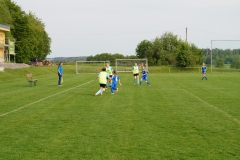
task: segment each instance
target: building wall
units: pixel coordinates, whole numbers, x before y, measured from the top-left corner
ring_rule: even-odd
[[[2,31],[0,31],[0,62],[4,62],[4,51],[5,37],[5,33]]]
[[[2,31],[0,31],[0,44],[5,44],[5,33]]]

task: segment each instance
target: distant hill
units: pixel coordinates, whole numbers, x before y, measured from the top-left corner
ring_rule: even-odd
[[[49,58],[45,58],[48,60],[54,62],[61,62],[59,61],[66,62],[70,62],[81,61],[85,61],[87,57],[88,56],[82,56],[78,57],[61,57]]]

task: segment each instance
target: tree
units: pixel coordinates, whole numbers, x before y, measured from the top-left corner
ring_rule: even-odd
[[[28,20],[24,11],[22,11],[20,7],[10,0],[7,0],[7,3],[6,3],[13,20],[12,26],[11,28],[11,32],[13,36],[16,40],[15,47],[15,52],[17,53],[16,58],[17,56],[17,62],[25,62],[29,61],[30,58],[32,58],[31,55],[27,54],[31,52],[31,44],[29,38],[30,33],[30,29],[28,24]]]
[[[32,37],[31,39],[32,47],[32,51],[31,55],[32,57],[36,57],[43,58],[43,59],[51,52],[50,47],[51,40],[48,36],[48,35],[45,31],[45,25],[40,19],[36,17],[36,15],[31,12],[27,15],[27,16],[29,23],[29,25]]]
[[[1,14],[0,19],[0,24],[11,25],[12,23],[12,18],[6,4],[6,1],[4,0],[0,0],[0,16]]]
[[[224,59],[222,58],[217,58],[215,62],[215,67],[220,68],[224,68]]]
[[[179,43],[178,50],[176,58],[177,61],[176,66],[179,67],[186,67],[190,65],[190,51],[189,51],[190,49],[188,44],[182,41],[182,42]]]
[[[141,41],[137,46],[136,51],[136,56],[139,58],[146,58],[146,54],[150,46],[151,48],[152,44],[151,42],[147,40],[145,40]]]
[[[235,60],[231,63],[230,68],[233,68],[240,69],[240,60]]]
[[[125,56],[121,54],[117,53],[116,54],[104,53],[100,53],[102,54],[98,54],[94,56],[91,56],[93,55],[87,57],[86,60],[87,61],[110,61],[110,62],[112,65],[115,64],[115,60],[118,59],[137,59],[138,57],[134,55],[132,56]]]
[[[160,38],[158,37],[157,36],[153,42],[152,41],[153,46],[152,44],[152,49],[150,53],[152,54],[153,61],[153,65],[157,65],[161,64],[160,57],[161,59],[161,55],[163,58],[164,53],[163,48],[163,44]]]
[[[182,40],[178,39],[178,36],[173,34],[172,32],[164,32],[160,38],[160,39],[162,43],[162,52],[160,54],[160,58],[161,64],[166,65],[175,65],[176,63],[176,56],[177,50],[179,43]]]
[[[10,0],[4,0],[5,7],[5,11],[1,10],[1,5],[3,0],[1,0],[0,7],[0,13],[3,12],[7,15],[9,14],[11,18],[9,18],[9,22],[11,27],[10,33],[6,35],[12,37],[16,40],[15,46],[16,60],[18,62],[27,62],[32,58],[36,57],[40,58],[45,59],[47,55],[51,53],[50,47],[51,43],[51,38],[50,38],[45,30],[45,26],[43,22],[39,19],[38,20],[37,16],[32,13],[27,14],[23,11],[22,10],[20,6]]]
[[[189,44],[185,42],[184,42],[180,39],[178,39],[178,36],[170,32],[165,32],[161,37],[157,37],[153,40],[151,41],[145,40],[138,44],[137,48],[136,49],[136,55],[140,58],[148,58],[149,65],[175,65],[181,67],[193,66],[200,63],[202,60],[202,50],[198,49],[194,44]]]

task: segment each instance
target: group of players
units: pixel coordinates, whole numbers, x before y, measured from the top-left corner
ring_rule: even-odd
[[[102,68],[102,70],[95,79],[99,79],[100,89],[93,95],[96,96],[100,94],[102,96],[103,93],[107,87],[110,87],[112,95],[113,93],[114,95],[114,91],[118,92],[119,89],[117,88],[118,82],[120,86],[121,85],[120,78],[117,74],[117,71],[112,68],[109,64],[110,63],[106,63],[106,67]],[[139,66],[136,62],[132,68],[132,72],[134,77],[133,82],[134,86],[136,84],[142,85],[142,81],[144,81],[150,86],[151,86],[150,82],[148,80],[148,71],[145,66],[142,62]],[[205,79],[207,80],[206,73],[207,68],[205,64],[204,62],[201,68],[202,72],[202,80]],[[142,75],[140,81],[139,83],[139,75],[140,75],[139,71],[141,68],[142,72],[141,70]]]
[[[112,68],[109,64],[110,63],[106,63],[106,67],[102,68],[102,70],[94,80],[99,79],[99,81],[100,89],[93,95],[96,96],[100,94],[101,97],[103,93],[109,86],[111,90],[111,92],[113,95],[115,90],[117,93],[119,89],[117,88],[118,82],[120,86],[121,85],[120,78],[117,74],[117,71]],[[151,85],[149,81],[148,80],[148,72],[145,65],[142,62],[139,66],[136,62],[132,68],[132,72],[134,77],[133,82],[134,84],[138,83],[136,84],[142,85],[142,81],[144,80],[149,86]],[[142,69],[142,74],[140,82],[139,81],[139,74],[140,76],[139,70]]]

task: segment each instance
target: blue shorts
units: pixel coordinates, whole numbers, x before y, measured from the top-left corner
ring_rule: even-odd
[[[116,88],[117,87],[117,83],[112,83],[111,86],[112,88]]]
[[[205,72],[202,72],[202,74],[206,74],[206,70]]]
[[[142,80],[147,81],[148,81],[148,77],[146,76],[142,76]]]

